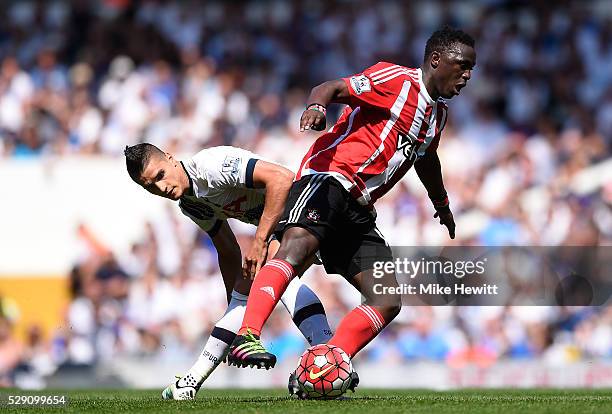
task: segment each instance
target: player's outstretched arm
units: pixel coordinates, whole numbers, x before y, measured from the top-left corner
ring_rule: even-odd
[[[415,162],[415,169],[419,178],[424,185],[433,204],[436,211],[434,218],[439,217],[441,225],[445,225],[449,232],[450,239],[455,239],[455,224],[453,216],[449,206],[448,196],[444,187],[439,157],[435,151],[425,153],[427,154]]]
[[[253,279],[266,260],[267,250],[267,243],[275,228],[283,212],[288,195],[290,189],[293,181],[294,175],[291,171],[279,165],[267,162],[262,160],[258,160],[253,171],[253,184],[255,188],[265,188],[266,190],[264,209],[258,225],[253,243],[249,251],[245,256],[243,267],[243,277]]]
[[[308,99],[307,108],[302,115],[300,122],[300,131],[312,129],[318,131],[325,129],[326,123],[326,108],[329,103],[340,103],[349,104],[348,100],[350,96],[346,83],[342,79],[338,79],[325,82],[313,88]]]
[[[234,289],[241,294],[248,295],[250,288],[250,283],[246,286],[238,286],[244,284],[244,280],[238,276],[241,274],[241,264],[242,260],[240,247],[232,230],[227,222],[223,220],[219,229],[211,238],[218,254],[219,265],[227,295],[228,303],[231,299],[231,294]]]

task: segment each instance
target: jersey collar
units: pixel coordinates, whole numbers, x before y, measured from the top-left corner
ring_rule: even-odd
[[[422,78],[423,78],[423,76],[421,68],[417,68],[420,91],[423,95],[426,100],[427,104],[434,104],[435,102],[431,97],[428,92]]]

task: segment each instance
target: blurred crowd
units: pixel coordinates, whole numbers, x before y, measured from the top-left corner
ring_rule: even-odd
[[[477,64],[468,88],[449,103],[449,118],[439,149],[446,185],[458,228],[454,244],[491,245],[609,245],[612,240],[612,190],[610,149],[612,144],[612,7],[608,1],[557,1],[554,8],[545,1],[322,1],[186,1],[74,0],[4,2],[0,18],[0,158],[65,156],[70,154],[120,156],[124,147],[145,140],[177,154],[191,154],[211,145],[238,145],[295,168],[316,135],[299,135],[297,125],[310,89],[322,81],[357,73],[381,59],[413,67],[421,65],[425,42],[432,31],[446,23],[464,29],[476,39]],[[226,303],[214,251],[207,237],[172,210],[149,225],[130,252],[110,252],[84,227],[79,230],[85,252],[71,273],[72,301],[65,314],[66,325],[44,344],[34,328],[20,358],[1,358],[0,377],[22,361],[37,361],[32,355],[46,355],[41,370],[66,363],[91,364],[121,355],[148,355],[160,358],[195,357]],[[455,367],[470,362],[486,365],[504,358],[540,357],[559,363],[585,358],[612,357],[612,308],[438,308],[405,308],[399,318],[358,358],[395,361],[422,358],[445,361]],[[433,209],[418,181],[411,174],[377,205],[379,227],[391,245],[438,245],[450,242],[444,229],[432,217]],[[306,279],[321,296],[333,326],[359,300],[340,277],[323,275],[319,266]],[[280,357],[299,354],[305,346],[287,316],[277,311],[269,324],[268,340]],[[0,319],[0,356],[10,346],[10,317]],[[243,251],[254,229],[235,226]],[[330,123],[341,108],[330,108]]]

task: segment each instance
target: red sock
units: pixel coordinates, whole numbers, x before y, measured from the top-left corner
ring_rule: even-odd
[[[285,291],[289,283],[294,276],[294,269],[288,262],[278,259],[274,259],[269,261],[261,268],[254,281],[250,291],[245,314],[239,334],[243,334],[247,332],[247,328],[252,333],[259,336],[261,333],[261,329]]]
[[[354,309],[342,319],[337,329],[335,334],[327,344],[338,346],[348,354],[351,358],[373,339],[387,324],[381,314],[374,307],[362,305]]]

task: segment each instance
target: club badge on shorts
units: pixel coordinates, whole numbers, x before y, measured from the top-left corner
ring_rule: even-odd
[[[311,221],[316,222],[318,222],[320,219],[320,213],[315,209],[311,208],[307,210],[307,213],[306,218]]]

